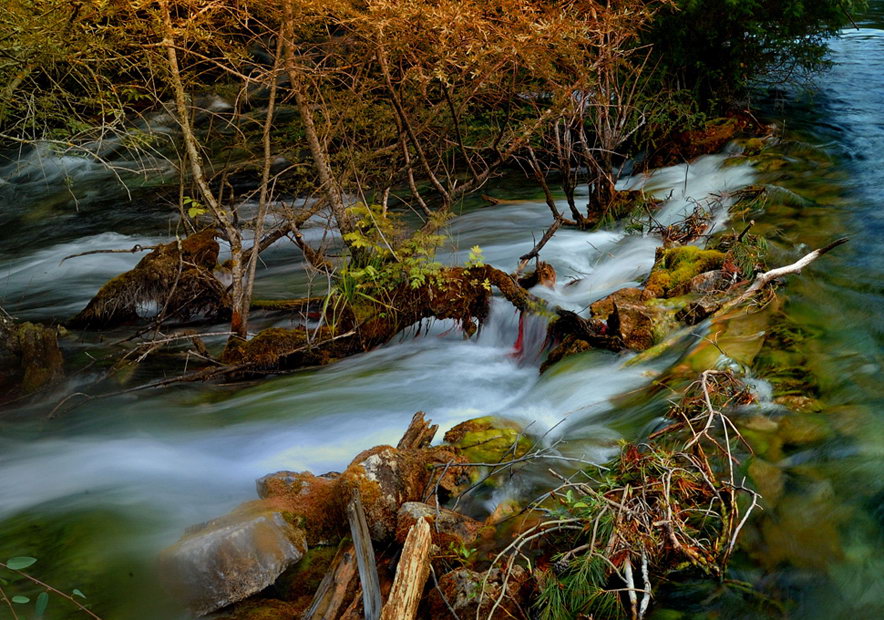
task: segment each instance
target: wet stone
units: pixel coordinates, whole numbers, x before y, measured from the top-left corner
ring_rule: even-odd
[[[304,532],[290,524],[281,513],[255,504],[241,507],[229,515],[214,520],[188,533],[174,545],[162,552],[159,562],[161,575],[172,592],[185,602],[194,614],[203,615],[237,602],[269,586],[291,565],[299,561],[307,550]]]

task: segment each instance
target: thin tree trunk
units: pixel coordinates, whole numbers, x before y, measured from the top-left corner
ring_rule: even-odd
[[[304,124],[305,133],[316,171],[338,227],[343,237],[355,231],[355,223],[344,202],[342,190],[332,170],[327,152],[320,139],[306,93],[303,76],[297,67],[293,37],[293,15],[291,2],[284,2],[283,40],[285,65],[288,73],[297,108]],[[344,239],[352,258],[358,264],[365,262],[365,252],[360,248],[354,247]]]
[[[243,333],[247,332],[248,315],[253,293],[256,270],[260,252],[265,220],[267,214],[269,195],[270,174],[272,163],[271,132],[275,110],[278,86],[277,81],[277,73],[281,58],[282,38],[277,39],[273,70],[271,74],[271,84],[262,137],[263,147],[263,164],[258,209],[255,224],[255,240],[252,246],[247,267],[247,276],[244,290],[241,301],[242,329]]]
[[[181,75],[175,43],[175,36],[168,1],[164,0],[161,5],[164,30],[163,45],[166,49],[177,114],[193,179],[203,199],[216,220],[221,225],[231,247],[231,273],[233,281],[231,292],[232,303],[231,330],[238,337],[246,338],[246,327],[242,313],[243,289],[242,241],[240,232],[211,190],[205,177],[197,139],[194,134],[190,118],[190,111]]]

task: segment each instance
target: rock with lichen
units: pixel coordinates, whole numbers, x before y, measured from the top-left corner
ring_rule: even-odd
[[[203,615],[242,600],[272,584],[287,568],[300,560],[308,550],[303,530],[290,523],[280,511],[270,509],[264,502],[252,502],[225,516],[193,529],[174,545],[163,551],[159,559],[160,573],[172,592],[185,602],[194,614]]]
[[[348,498],[354,489],[359,491],[373,540],[382,541],[390,539],[395,533],[399,508],[403,503],[411,501],[425,501],[437,498],[441,501],[460,490],[466,481],[462,467],[457,466],[466,460],[459,452],[446,445],[417,450],[408,449],[399,450],[390,446],[378,446],[359,454],[341,476],[342,493]]]
[[[483,526],[481,522],[460,513],[442,508],[438,508],[422,502],[406,502],[400,508],[397,515],[397,523],[395,537],[398,544],[403,544],[410,530],[420,518],[425,518],[431,527],[432,542],[444,551],[453,547],[468,547],[476,541]]]

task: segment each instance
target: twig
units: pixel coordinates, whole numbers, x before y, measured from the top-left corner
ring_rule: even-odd
[[[134,253],[158,249],[161,245],[148,246],[144,246],[137,244],[130,249],[116,249],[94,250],[79,253],[67,256],[62,259],[59,264],[60,264],[69,259],[79,257],[96,254],[119,253]]]

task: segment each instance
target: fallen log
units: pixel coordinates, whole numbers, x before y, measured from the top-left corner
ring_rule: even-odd
[[[431,539],[430,527],[425,518],[421,517],[411,528],[405,541],[390,594],[381,614],[381,620],[411,620],[415,618],[425,585],[429,576]]]

